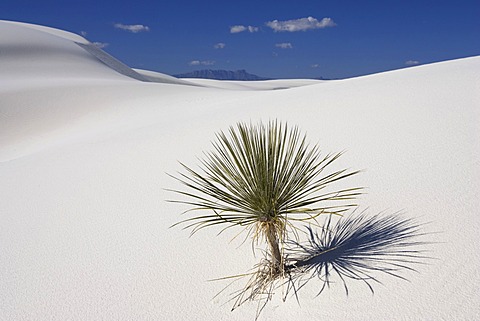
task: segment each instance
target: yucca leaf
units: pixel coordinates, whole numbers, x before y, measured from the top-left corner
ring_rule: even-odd
[[[342,153],[321,155],[318,145],[310,146],[306,138],[297,127],[291,128],[277,121],[271,121],[267,124],[260,123],[256,125],[241,123],[230,127],[227,132],[216,133],[216,139],[213,143],[213,150],[205,153],[198,170],[181,163],[183,170],[173,177],[184,185],[185,190],[172,190],[186,199],[173,201],[185,204],[191,207],[186,213],[194,211],[211,211],[213,214],[193,216],[173,225],[185,224],[184,228],[192,229],[192,234],[203,228],[225,224],[231,226],[256,226],[264,237],[272,227],[278,237],[286,235],[288,229],[294,233],[296,226],[290,222],[313,221],[321,214],[339,214],[355,204],[348,203],[362,193],[360,188],[334,189],[330,185],[358,173],[358,171],[338,170],[327,173],[327,168],[342,155]]]

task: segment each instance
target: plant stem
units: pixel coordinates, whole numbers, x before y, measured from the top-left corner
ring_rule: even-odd
[[[278,240],[278,236],[274,224],[268,224],[266,230],[266,238],[270,248],[270,253],[272,257],[273,270],[276,274],[282,271],[281,266],[282,268],[282,262],[283,262],[281,254]]]

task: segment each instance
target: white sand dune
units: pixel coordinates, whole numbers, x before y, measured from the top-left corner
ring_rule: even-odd
[[[480,57],[473,57],[338,81],[221,82],[202,80],[182,81],[139,70],[133,71],[141,75],[161,78],[162,82],[141,81],[120,73],[78,45],[88,43],[84,38],[60,30],[0,20],[0,320],[254,320],[256,305],[252,302],[230,313],[227,293],[212,299],[227,283],[206,280],[247,272],[256,261],[248,244],[228,243],[236,231],[216,236],[216,230],[205,230],[189,238],[189,231],[168,227],[179,220],[184,207],[164,201],[173,197],[163,189],[179,187],[167,174],[180,170],[179,161],[194,165],[218,132],[240,121],[265,121],[276,119],[297,125],[326,152],[346,151],[336,166],[366,170],[349,181],[349,186],[367,186],[369,191],[358,203],[372,213],[404,211],[406,216],[430,223],[424,232],[440,232],[425,236],[432,258],[416,268],[418,272],[404,273],[410,282],[381,275],[373,296],[362,282],[351,282],[347,297],[340,281],[316,298],[316,285],[313,280],[300,295],[300,307],[293,297],[283,303],[278,295],[263,312],[259,320],[480,320],[480,235],[480,197]]]
[[[183,79],[191,83],[207,87],[234,90],[277,90],[288,89],[303,86],[317,84],[321,83],[326,81],[319,80],[305,79],[280,79],[274,80],[252,81],[229,81],[206,79],[191,78],[187,78]]]

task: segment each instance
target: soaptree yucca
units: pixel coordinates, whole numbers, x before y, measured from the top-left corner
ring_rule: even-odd
[[[175,202],[187,204],[191,207],[189,211],[203,211],[203,213],[186,219],[176,224],[183,224],[192,230],[192,234],[206,227],[222,225],[226,228],[237,226],[245,228],[255,244],[264,241],[267,245],[266,252],[269,258],[271,274],[277,277],[284,272],[283,244],[296,233],[296,222],[313,221],[321,214],[339,214],[354,205],[350,201],[360,194],[360,188],[349,188],[337,189],[330,187],[333,183],[354,175],[357,171],[340,170],[328,171],[327,167],[340,157],[341,153],[322,156],[317,145],[310,146],[297,127],[291,128],[277,121],[271,121],[266,125],[262,123],[255,125],[243,123],[230,127],[228,133],[220,132],[213,143],[213,151],[206,153],[200,161],[200,170],[182,164],[184,171],[179,173],[175,178],[185,185],[185,190],[173,190],[186,198]]]

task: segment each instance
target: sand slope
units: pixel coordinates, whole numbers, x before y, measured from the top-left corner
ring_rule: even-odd
[[[278,88],[278,84],[201,82],[201,86],[166,83],[142,82],[118,73],[77,45],[81,37],[59,31],[9,22],[0,23],[0,225],[0,320],[253,320],[256,306],[250,303],[231,313],[226,294],[211,300],[226,284],[206,280],[246,272],[255,262],[249,246],[229,241],[236,233],[216,236],[216,231],[205,230],[190,239],[188,231],[167,228],[179,220],[184,207],[164,202],[171,197],[164,189],[179,187],[167,174],[179,170],[178,160],[193,165],[204,150],[209,150],[214,133],[238,122],[277,119],[297,125],[326,152],[347,151],[336,166],[366,170],[349,183],[368,187],[368,192],[359,202],[362,208],[370,207],[371,213],[404,211],[406,216],[430,223],[425,229],[428,241],[439,242],[428,247],[433,258],[417,268],[419,273],[405,273],[410,282],[383,276],[373,296],[363,284],[351,283],[350,296],[346,296],[340,282],[316,299],[314,282],[301,294],[301,308],[293,298],[284,303],[277,299],[265,308],[261,320],[480,320],[480,273],[479,201],[480,178],[480,57],[467,58],[345,80],[321,82],[284,90],[266,90]],[[296,87],[299,81],[282,81],[281,87]]]

